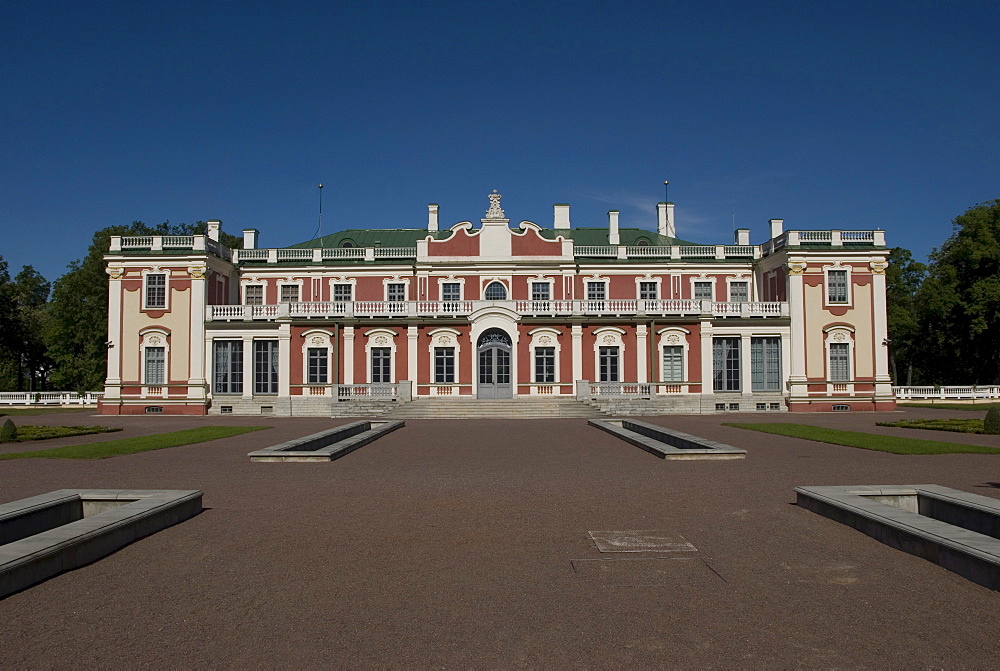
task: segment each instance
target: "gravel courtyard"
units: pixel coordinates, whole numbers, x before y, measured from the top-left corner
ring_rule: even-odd
[[[1000,455],[899,456],[722,427],[724,421],[787,421],[1000,447],[1000,438],[874,427],[876,420],[923,416],[962,416],[961,412],[908,410],[894,413],[841,415],[746,414],[644,418],[656,423],[747,449],[745,461],[665,462],[586,424],[586,420],[408,420],[405,427],[332,463],[251,463],[245,453],[351,420],[312,418],[96,417],[86,413],[14,418],[18,424],[101,424],[126,427],[124,432],[48,441],[44,447],[123,438],[208,424],[267,425],[273,428],[224,440],[95,461],[27,459],[0,461],[0,503],[63,488],[202,489],[205,511],[98,561],[0,600],[0,664],[3,668],[352,667],[995,667],[1000,656],[1000,594],[795,505],[795,485],[934,483],[1000,499]],[[601,553],[587,531],[649,530],[682,537],[695,552]],[[42,448],[4,445],[3,452]]]

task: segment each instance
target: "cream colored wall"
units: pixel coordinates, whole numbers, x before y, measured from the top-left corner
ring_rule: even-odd
[[[855,369],[854,374],[858,377],[874,377],[874,365],[872,347],[873,332],[872,313],[872,283],[863,285],[853,284],[851,288],[852,292],[852,304],[843,316],[834,316],[825,305],[825,285],[812,286],[804,285],[806,349],[806,376],[812,378],[826,378],[824,327],[832,323],[844,323],[852,325],[855,330],[855,345],[854,349]]]
[[[189,377],[190,303],[191,289],[178,290],[173,287],[173,279],[189,279],[187,272],[182,270],[171,270],[171,277],[169,301],[170,311],[165,313],[162,318],[153,319],[141,311],[142,295],[141,289],[131,291],[123,289],[122,308],[123,328],[119,354],[122,358],[122,381],[135,382],[141,380],[141,357],[139,332],[144,329],[158,326],[169,330],[169,371],[168,380],[187,381]],[[141,271],[130,269],[127,279],[141,278]]]

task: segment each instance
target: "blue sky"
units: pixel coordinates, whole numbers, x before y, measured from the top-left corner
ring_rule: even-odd
[[[540,3],[378,2],[55,2],[14,0],[0,4],[0,253],[15,272],[28,263],[53,280],[86,251],[93,231],[110,225],[222,219],[227,232],[258,227],[263,246],[284,246],[311,238],[317,227],[317,184],[323,182],[323,229],[425,226],[427,203],[438,202],[443,226],[484,215],[489,190],[499,189],[508,217],[552,226],[552,203],[569,202],[574,226],[605,226],[607,209],[621,209],[621,225],[655,229],[655,208],[668,178],[680,237],[705,244],[731,241],[733,220],[760,243],[773,216],[798,229],[886,229],[888,241],[924,256],[951,233],[951,219],[978,202],[1000,197],[1000,2],[986,1]]]

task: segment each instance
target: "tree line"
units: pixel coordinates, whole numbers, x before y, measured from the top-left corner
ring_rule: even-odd
[[[952,235],[930,254],[928,265],[914,260],[909,250],[899,247],[891,249],[887,274],[887,311],[891,373],[895,385],[1000,384],[1000,199],[974,206],[954,219]],[[12,279],[6,263],[0,256],[0,391],[101,391],[105,377],[107,354],[108,280],[103,255],[109,250],[110,236],[187,235],[206,234],[206,223],[149,226],[137,220],[130,225],[105,228],[95,233],[85,258],[69,264],[67,272],[51,284],[31,266],[25,266]],[[241,246],[242,239],[223,232],[222,242],[233,249]]]
[[[0,391],[99,391],[103,389],[107,362],[108,284],[103,257],[109,250],[111,236],[204,235],[208,229],[204,221],[191,224],[171,224],[167,221],[153,227],[136,220],[129,225],[109,227],[96,232],[84,258],[70,263],[66,272],[52,284],[30,265],[26,266],[12,279],[6,262],[0,256]],[[241,247],[242,239],[222,232],[222,243],[232,248]]]

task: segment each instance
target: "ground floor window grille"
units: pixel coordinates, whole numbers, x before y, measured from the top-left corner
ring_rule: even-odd
[[[535,350],[535,381],[538,383],[551,383],[555,382],[555,347],[537,347]]]
[[[254,350],[254,394],[278,394],[278,340],[255,340],[253,344]]]
[[[307,355],[307,382],[310,384],[326,384],[328,381],[328,350],[325,348],[308,348]]]
[[[165,347],[145,347],[145,384],[150,385],[160,385],[165,384]]]
[[[680,382],[684,380],[683,365],[683,346],[663,346],[663,381],[668,382]]]
[[[241,394],[243,390],[243,340],[215,340],[214,345],[214,366],[213,373],[214,377],[213,386],[214,393],[221,394]]]
[[[751,381],[752,391],[758,392],[773,391],[780,391],[781,387],[780,352],[780,338],[776,337],[751,338]]]
[[[455,382],[455,356],[453,347],[434,347],[434,382],[438,384],[446,384]]]
[[[391,383],[391,348],[383,347],[373,347],[370,354],[371,360],[372,383]]]
[[[599,350],[599,368],[600,382],[620,382],[619,365],[619,348],[616,346],[602,346]]]
[[[722,337],[713,339],[713,391],[737,391],[741,390],[740,369],[740,337]]]

